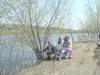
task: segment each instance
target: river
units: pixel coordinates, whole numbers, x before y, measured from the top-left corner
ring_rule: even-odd
[[[29,47],[29,46],[25,40],[22,44],[22,37],[19,37],[15,35],[16,36],[12,35],[5,35],[1,37],[0,40],[0,73],[2,70],[3,69],[4,74],[5,72],[9,72],[9,71],[13,73],[16,71],[18,71],[26,67],[34,66],[34,64],[37,60],[37,59],[34,52],[33,52],[31,47]],[[50,40],[51,40],[53,45],[55,46],[57,41],[59,37],[63,38],[67,35],[71,37],[71,35],[69,34],[52,34],[49,39]],[[74,40],[75,41],[76,41],[82,37],[85,36],[87,36],[87,34],[79,33],[75,33],[73,34]]]

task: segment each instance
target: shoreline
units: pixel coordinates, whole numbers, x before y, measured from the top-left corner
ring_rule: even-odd
[[[77,74],[75,75],[92,75],[92,72],[93,74],[96,68],[96,62],[93,58],[94,54],[94,51],[96,47],[96,44],[90,43],[84,43],[86,44],[82,43],[75,43],[73,46],[73,58],[71,59],[64,59],[60,61],[54,61],[56,60],[52,61],[54,60],[48,61],[44,61],[37,64],[33,67],[23,69],[22,71],[16,73],[16,75],[62,75],[60,74],[64,75],[66,74],[71,75],[75,73]],[[65,74],[62,74],[62,70],[64,73]],[[81,69],[80,70],[80,71],[77,70]],[[82,69],[82,73],[81,71]]]

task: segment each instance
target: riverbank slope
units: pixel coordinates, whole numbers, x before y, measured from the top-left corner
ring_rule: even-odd
[[[100,75],[98,74],[97,74],[96,69],[97,71],[96,61],[93,59],[94,55],[94,51],[96,47],[96,44],[94,43],[75,43],[73,46],[73,58],[71,59],[63,59],[60,61],[54,60],[41,62],[41,63],[33,67],[25,69],[20,72],[17,72],[16,75]]]

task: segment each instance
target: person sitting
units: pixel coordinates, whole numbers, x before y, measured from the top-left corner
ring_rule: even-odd
[[[55,54],[55,48],[51,43],[51,41],[48,41],[48,46],[43,50],[46,51],[47,56],[47,60],[51,60],[51,54]]]
[[[65,36],[63,44],[63,49],[61,53],[60,54],[59,59],[60,61],[63,55],[64,53],[65,55],[65,59],[69,51],[69,58],[72,58],[72,53],[71,44],[69,40],[70,38],[67,36]]]
[[[62,42],[62,38],[59,38],[56,46],[57,54],[57,56],[60,56],[61,51],[63,47]]]

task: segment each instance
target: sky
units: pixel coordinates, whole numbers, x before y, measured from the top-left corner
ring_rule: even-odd
[[[80,29],[81,26],[80,21],[84,22],[85,10],[86,12],[85,8],[86,8],[85,2],[86,4],[87,0],[68,0],[73,2],[68,5],[72,6],[72,16],[71,14],[72,18],[71,24],[72,26],[71,25],[72,29],[77,29],[75,30]],[[43,4],[43,0],[40,0],[40,6],[44,5]],[[65,12],[61,14],[63,14],[63,17],[66,12]],[[68,8],[67,5],[66,8]],[[93,0],[89,0],[91,1]],[[66,22],[66,19],[65,20]]]
[[[75,29],[80,29],[81,26],[80,21],[83,20],[84,20],[85,12],[85,4],[87,0],[73,0],[73,7],[72,20],[72,28]]]

